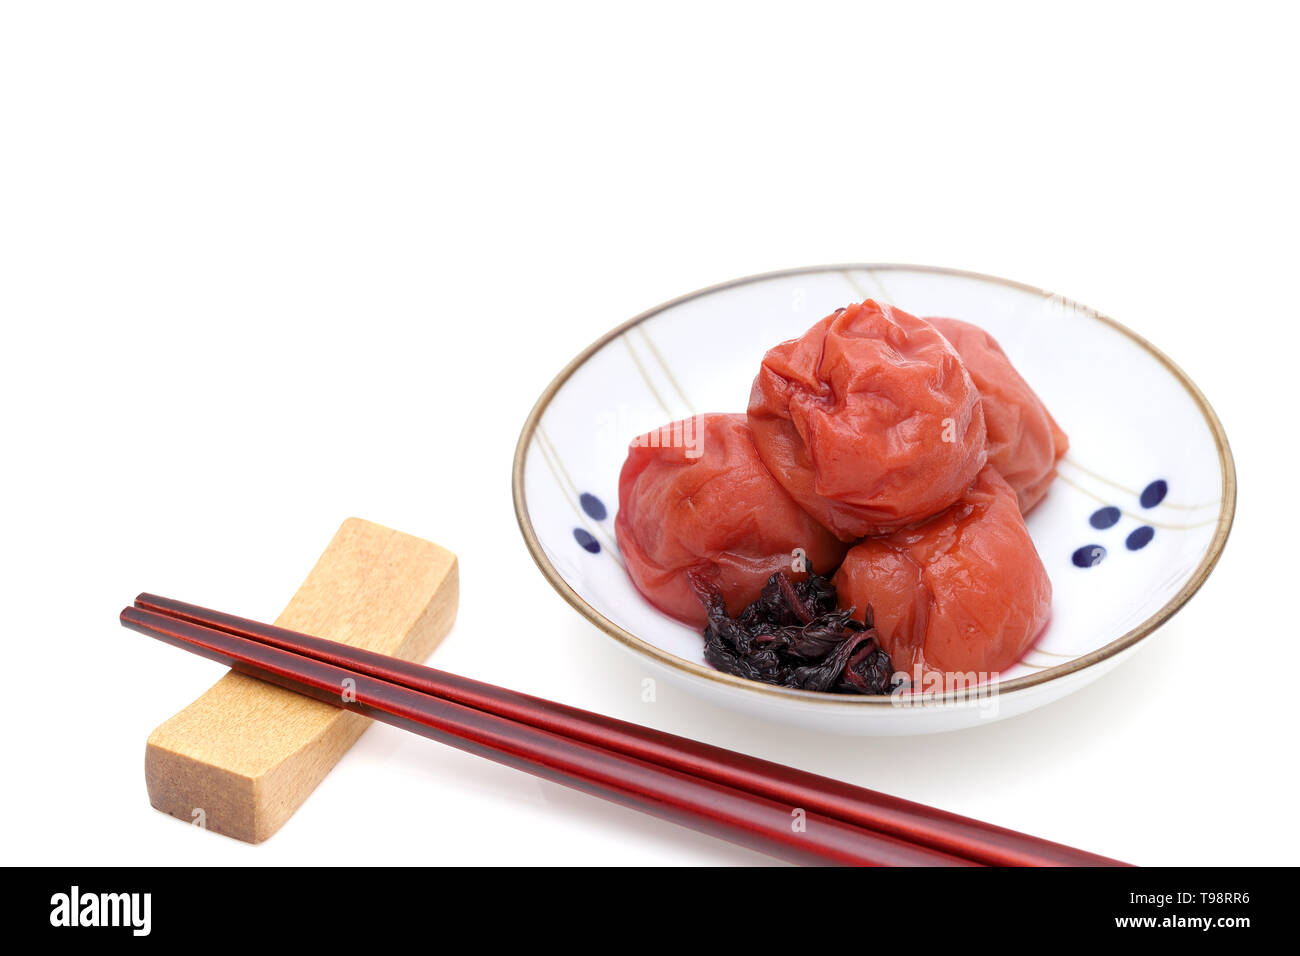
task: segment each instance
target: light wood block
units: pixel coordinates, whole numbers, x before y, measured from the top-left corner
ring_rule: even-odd
[[[145,768],[149,799],[155,808],[192,823],[201,818],[206,829],[257,844],[278,831],[371,722],[366,718],[230,671],[202,696],[156,729],[147,740]],[[457,613],[458,573],[456,555],[434,544],[354,517],[344,522],[308,577],[275,623],[279,626],[414,661],[424,661],[449,630]]]

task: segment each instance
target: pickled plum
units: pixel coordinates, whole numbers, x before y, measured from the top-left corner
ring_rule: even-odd
[[[1015,492],[993,466],[986,466],[958,503],[928,521],[886,536],[866,540],[851,549],[833,580],[842,606],[872,607],[880,646],[891,656],[895,669],[926,681],[938,671],[949,689],[966,674],[995,674],[1018,662],[1048,621],[1052,591],[1050,580],[1025,527]]]
[[[620,475],[616,538],[634,584],[653,605],[675,618],[694,625],[705,625],[707,617],[687,577],[690,571],[716,586],[731,614],[736,615],[758,598],[772,574],[806,561],[816,568],[829,570],[837,567],[847,548],[796,504],[760,461],[744,414],[709,414],[673,424],[633,440]]]
[[[1045,495],[1056,474],[1056,464],[1068,449],[1068,440],[1037,395],[1014,367],[995,339],[981,328],[957,319],[929,318],[931,322],[958,352],[981,396],[987,434],[988,463],[997,469],[1016,492],[1022,513],[1028,513]]]
[[[986,429],[979,394],[955,349],[930,323],[895,308],[869,300],[831,313],[798,338],[777,345],[766,354],[752,388],[747,415],[759,456],[778,482],[805,509],[842,541],[889,532],[929,517],[957,501],[986,462]]]

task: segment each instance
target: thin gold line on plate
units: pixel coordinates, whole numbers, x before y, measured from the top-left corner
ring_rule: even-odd
[[[869,271],[861,273],[875,286],[877,291],[873,293],[867,290],[851,270],[843,270],[842,274],[861,299],[871,298],[878,296],[891,304],[896,304],[884,284],[877,275]]]
[[[1141,492],[1117,482],[1089,469],[1067,455],[1062,461],[1095,479],[1127,493],[1136,499],[1140,499]],[[1220,501],[1216,500],[1194,505],[1174,503],[1166,500],[1161,502],[1157,507],[1168,508],[1180,510],[1198,510],[1219,506]]]
[[[864,298],[869,297],[864,288],[851,271],[845,269],[841,274],[850,285],[858,296]]]
[[[1036,653],[1042,655],[1068,660],[1074,659],[1077,655],[1067,655],[1049,651],[1039,648],[1034,648],[1028,653]]]
[[[547,466],[565,498],[573,509],[583,527],[601,543],[603,552],[609,555],[620,567],[625,569],[625,565],[615,543],[606,536],[598,525],[593,526],[577,504],[580,495],[567,472],[561,463],[543,428],[539,425],[536,431],[538,448]]]
[[[634,331],[638,332],[662,371],[683,403],[688,413],[693,415],[695,411],[695,406],[685,393],[678,380],[661,352],[650,337],[644,326],[637,326]]]
[[[891,304],[896,304],[895,300],[883,281],[876,273],[872,272],[865,273],[869,276],[879,290],[882,297]]]
[[[1170,530],[1188,530],[1217,524],[1219,519],[1217,517],[1198,522],[1183,524],[1173,524],[1158,522],[1145,515],[1140,515],[1130,511],[1120,508],[1122,514],[1142,524]],[[1086,488],[1077,482],[1058,472],[1057,478],[1081,493],[1103,505],[1113,506],[1111,502]]]
[[[566,497],[589,531],[602,540],[613,554],[617,555],[618,551],[616,543],[608,537],[599,524],[591,525],[589,519],[577,504],[582,494],[564,464],[555,445],[541,425],[538,426],[539,447]]]
[[[647,387],[669,420],[673,418],[673,414],[654,385],[645,367],[633,348],[630,339],[626,334],[620,337]]]

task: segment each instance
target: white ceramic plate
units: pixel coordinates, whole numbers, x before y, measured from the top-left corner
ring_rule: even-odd
[[[1124,659],[1188,600],[1208,576],[1226,541],[1235,507],[1235,473],[1223,427],[1197,388],[1167,357],[1125,327],[1083,306],[1020,283],[953,270],[899,265],[847,265],[809,268],[750,277],[696,292],[645,312],[600,339],[559,372],[525,422],[513,466],[516,514],[529,549],[548,580],[575,609],[653,668],[718,702],[772,720],[840,733],[901,734],[950,730],[1025,712],[1094,680]],[[613,532],[619,473],[630,438],[693,413],[743,411],[762,356],[770,346],[798,335],[835,308],[871,296],[915,314],[952,316],[976,323],[991,332],[1070,436],[1070,450],[1049,493],[1026,522],[1054,585],[1052,623],[1023,661],[974,694],[897,699],[825,694],[774,687],[718,672],[703,661],[701,635],[659,612],[638,593],[623,569]]]

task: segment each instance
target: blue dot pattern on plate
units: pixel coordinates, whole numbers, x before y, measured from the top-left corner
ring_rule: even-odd
[[[603,502],[599,498],[592,494],[584,492],[580,495],[579,502],[582,509],[588,516],[597,521],[604,521],[608,513],[607,509]]]
[[[1121,512],[1117,507],[1111,506],[1107,506],[1097,510],[1090,516],[1089,521],[1090,525],[1096,529],[1107,529],[1117,524],[1121,516]]]
[[[582,528],[574,528],[573,535],[578,544],[587,551],[593,554],[598,554],[601,549],[599,542],[586,530]]]
[[[1136,551],[1142,549],[1153,539],[1155,531],[1151,526],[1144,525],[1137,528],[1128,535],[1125,542],[1127,548],[1131,551]]]
[[[1079,548],[1072,553],[1072,561],[1075,566],[1082,568],[1094,567],[1106,557],[1108,551],[1101,545],[1090,544]],[[1158,506],[1168,494],[1168,483],[1163,479],[1156,479],[1148,484],[1138,496],[1141,507],[1149,509]],[[1088,520],[1091,527],[1100,530],[1109,529],[1119,523],[1124,513],[1117,507],[1106,505],[1091,513]],[[1138,551],[1146,547],[1154,538],[1155,529],[1149,525],[1141,525],[1127,534],[1124,544],[1128,551]]]
[[[1072,560],[1075,565],[1081,568],[1093,567],[1101,562],[1107,556],[1107,551],[1102,545],[1091,544],[1079,548],[1072,554]]]
[[[1143,508],[1152,508],[1160,504],[1166,496],[1168,491],[1167,481],[1160,479],[1152,482],[1143,489],[1139,499]]]

